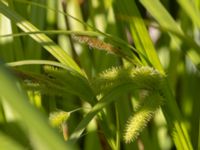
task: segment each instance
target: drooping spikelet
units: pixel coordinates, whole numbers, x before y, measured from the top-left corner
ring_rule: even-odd
[[[162,97],[156,92],[157,93],[153,93],[147,96],[143,103],[143,107],[142,105],[139,110],[132,116],[130,118],[128,122],[127,123],[124,136],[124,139],[126,143],[130,143],[130,142],[135,140],[141,132],[143,129],[151,119],[156,111],[162,103]]]
[[[118,48],[117,48],[111,44],[109,43],[107,43],[97,38],[85,35],[72,35],[72,38],[78,42],[80,43],[87,44],[89,47],[94,48],[99,50],[103,50],[109,53],[115,54],[119,52]]]

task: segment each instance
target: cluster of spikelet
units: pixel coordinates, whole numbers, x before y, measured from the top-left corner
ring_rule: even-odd
[[[127,122],[124,136],[125,142],[129,143],[137,138],[139,134],[142,130],[147,124],[153,116],[153,115],[163,102],[163,98],[160,93],[161,92],[164,76],[154,69],[149,67],[132,67],[124,68],[118,67],[114,67],[112,68],[107,70],[102,73],[93,80],[93,87],[97,94],[100,94],[108,92],[114,88],[115,87],[125,84],[132,84],[132,88],[130,89],[137,90],[143,90],[147,91],[147,93],[142,101],[140,106]]]

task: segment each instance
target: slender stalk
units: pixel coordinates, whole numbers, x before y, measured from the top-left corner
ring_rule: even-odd
[[[72,36],[70,35],[68,35],[70,44],[71,45],[72,55],[72,56],[76,63],[80,66],[80,61],[76,52],[72,38]],[[62,8],[64,13],[67,14],[67,4],[66,0],[62,0]],[[65,22],[66,28],[66,29],[70,31],[70,28],[68,16],[64,15]]]

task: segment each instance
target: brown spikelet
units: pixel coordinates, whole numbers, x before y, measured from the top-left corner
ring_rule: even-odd
[[[119,52],[118,48],[115,47],[109,43],[107,43],[103,41],[96,38],[84,35],[72,35],[72,38],[77,41],[77,42],[86,44],[91,47],[96,49],[108,51],[106,52],[114,54],[118,52]]]

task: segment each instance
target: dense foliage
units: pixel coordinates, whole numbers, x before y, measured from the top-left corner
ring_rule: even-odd
[[[200,0],[179,0],[175,1],[165,0],[141,0],[137,1],[131,0],[36,0],[0,0],[0,7],[0,142],[0,149],[11,150],[31,149],[44,150],[67,149],[104,150],[161,149],[195,150],[200,149],[200,121],[199,117],[200,111],[200,75],[199,71],[200,57]]]

